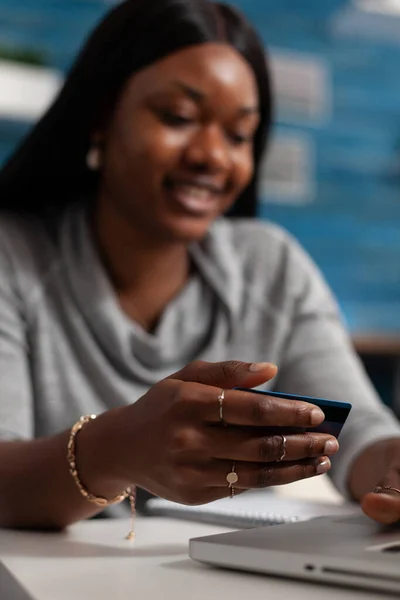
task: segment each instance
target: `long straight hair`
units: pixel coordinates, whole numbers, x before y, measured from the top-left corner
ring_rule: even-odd
[[[271,121],[271,102],[270,85],[264,48],[255,31],[240,12],[227,5],[203,0],[127,0],[110,11],[90,36],[74,64],[57,98],[19,146],[0,172],[0,209],[40,216],[64,210],[70,203],[85,202],[95,194],[99,177],[87,168],[85,159],[94,129],[110,115],[127,80],[135,73],[168,55],[188,46],[210,42],[226,42],[236,49],[252,68],[257,82],[261,116],[254,143],[254,176],[248,187],[237,200],[232,212],[235,216],[252,215],[256,212],[256,192],[258,171]]]

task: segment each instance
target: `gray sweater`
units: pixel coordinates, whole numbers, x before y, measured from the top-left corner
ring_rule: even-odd
[[[149,334],[123,314],[97,255],[83,212],[75,208],[63,217],[51,235],[42,223],[4,215],[0,219],[0,438],[7,439],[50,435],[70,427],[82,414],[99,413],[113,407],[134,402],[154,383],[196,358],[211,361],[234,359],[246,361],[271,361],[279,365],[281,371],[272,386],[281,391],[348,401],[355,406],[341,436],[341,450],[333,462],[332,477],[341,491],[345,492],[349,467],[357,454],[374,441],[400,435],[400,426],[395,416],[380,402],[366,377],[342,324],[335,301],[314,264],[296,242],[283,230],[270,224],[247,220],[234,221],[222,219],[215,223],[204,241],[190,249],[196,270],[184,289],[165,310],[154,333]]]

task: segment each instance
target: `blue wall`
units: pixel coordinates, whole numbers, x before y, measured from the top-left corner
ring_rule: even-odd
[[[319,122],[305,119],[300,122],[286,113],[280,117],[274,135],[309,135],[315,145],[311,168],[312,188],[309,198],[287,202],[265,191],[260,199],[259,215],[281,223],[297,236],[320,265],[338,296],[351,329],[358,332],[400,330],[400,41],[400,18],[374,18],[373,39],[364,33],[371,23],[366,15],[357,12],[350,0],[243,0],[236,2],[258,26],[265,44],[274,51],[290,51],[300,55],[317,56],[325,62],[332,93],[332,103],[326,118]],[[62,70],[67,68],[87,32],[113,2],[97,0],[3,0],[0,9],[0,42],[10,45],[35,46],[44,52],[48,64]],[[0,162],[28,126],[0,123]],[[389,24],[392,29],[392,41],[387,41],[387,34],[379,34]]]
[[[339,298],[351,328],[360,331],[372,330],[387,331],[400,330],[400,39],[400,18],[378,19],[376,15],[359,14],[347,0],[329,0],[287,1],[262,0],[264,10],[260,11],[261,2],[242,2],[249,16],[259,24],[265,43],[276,48],[317,55],[325,60],[332,80],[332,101],[331,114],[325,123],[281,124],[277,133],[287,130],[311,134],[316,144],[315,174],[316,182],[314,196],[309,203],[298,206],[284,206],[269,198],[260,206],[260,214],[284,224],[299,238],[319,263]],[[388,21],[397,22],[398,43],[387,42],[384,35],[379,39],[379,24],[383,27]],[[364,34],[366,24],[376,30],[374,39]]]

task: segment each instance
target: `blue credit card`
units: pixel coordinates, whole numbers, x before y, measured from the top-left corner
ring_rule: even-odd
[[[338,438],[341,431],[347,419],[352,407],[350,403],[319,398],[290,394],[272,391],[263,391],[245,388],[235,388],[236,390],[243,391],[285,399],[301,401],[309,403],[319,407],[325,413],[325,420],[319,426],[301,429],[302,428],[271,428],[271,429],[289,432],[296,432],[313,431],[328,434]]]

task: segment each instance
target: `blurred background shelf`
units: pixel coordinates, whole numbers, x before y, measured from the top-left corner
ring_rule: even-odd
[[[385,335],[378,333],[366,333],[364,334],[358,334],[352,336],[353,343],[358,353],[365,356],[400,357],[400,333],[393,335]]]

